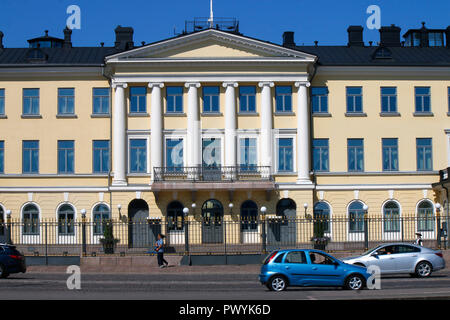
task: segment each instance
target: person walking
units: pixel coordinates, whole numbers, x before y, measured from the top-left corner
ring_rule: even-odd
[[[158,264],[160,268],[166,267],[168,266],[168,262],[165,260],[163,256],[164,252],[164,238],[165,236],[160,233],[159,233],[157,237],[156,246],[155,251],[157,252],[157,256]]]

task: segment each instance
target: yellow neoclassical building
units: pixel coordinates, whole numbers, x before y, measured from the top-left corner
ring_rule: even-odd
[[[438,170],[450,165],[450,29],[420,29],[407,31],[402,42],[399,26],[381,27],[378,45],[364,44],[362,26],[348,27],[348,43],[340,46],[296,46],[293,32],[284,32],[281,46],[242,35],[235,21],[228,21],[227,28],[208,28],[197,21],[193,29],[173,38],[136,46],[133,41],[133,28],[116,27],[116,41],[114,47],[78,47],[71,42],[71,30],[64,29],[64,40],[47,35],[29,40],[29,47],[5,48],[0,32],[0,207],[2,219],[29,219],[79,220],[83,214],[89,220],[108,218],[150,219],[156,221],[176,220],[162,227],[172,243],[184,243],[184,221],[198,222],[196,242],[221,243],[228,237],[221,221],[235,221],[240,224],[233,229],[241,242],[254,242],[261,229],[250,221],[263,216],[272,222],[285,217],[303,219],[320,215],[328,220],[324,233],[330,238],[345,241],[360,241],[365,225],[358,219],[365,214],[377,220],[374,239],[404,240],[420,231],[426,239],[435,239],[440,228],[434,218],[437,209],[448,218],[448,206],[441,191],[431,186],[439,180]],[[280,242],[287,233],[303,238],[301,221],[295,227],[281,221],[277,232],[266,236]],[[23,227],[19,234],[37,242],[42,232],[39,226]],[[74,230],[60,225],[56,231],[59,235],[70,236]],[[130,243],[139,241],[139,226],[127,236]],[[408,228],[397,219],[408,218]],[[304,234],[306,241],[312,236],[309,228]]]

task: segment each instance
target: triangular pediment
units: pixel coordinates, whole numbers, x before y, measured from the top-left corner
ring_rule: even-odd
[[[169,39],[151,44],[107,57],[106,61],[117,61],[157,59],[202,59],[223,58],[227,59],[266,58],[289,58],[307,62],[311,62],[316,60],[316,56],[302,52],[259,40],[214,29],[206,30]]]

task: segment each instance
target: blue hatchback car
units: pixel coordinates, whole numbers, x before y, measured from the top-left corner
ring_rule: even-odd
[[[365,267],[350,265],[343,262],[322,251],[306,249],[293,249],[289,250],[277,250],[268,255],[263,263],[259,277],[260,282],[268,287],[271,291],[283,291],[289,286],[335,286],[342,287],[353,290],[359,290],[365,287],[367,280],[370,276]]]

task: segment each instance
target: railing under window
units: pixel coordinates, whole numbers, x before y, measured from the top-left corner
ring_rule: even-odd
[[[154,181],[194,181],[199,182],[226,181],[272,181],[273,178],[271,174],[269,166],[250,166],[245,165],[241,166],[215,166],[207,167],[209,166],[189,167],[154,167]]]

